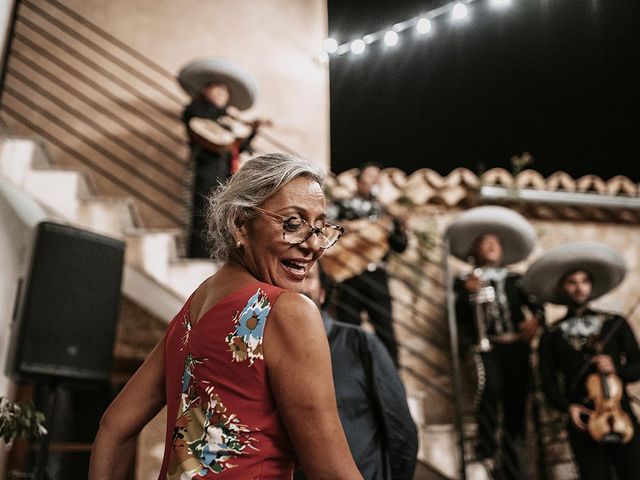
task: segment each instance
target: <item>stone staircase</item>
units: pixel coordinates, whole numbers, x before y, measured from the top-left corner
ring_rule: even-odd
[[[126,252],[123,285],[123,294],[157,317],[168,321],[179,309],[190,293],[206,278],[216,271],[216,264],[206,260],[182,259],[178,257],[179,230],[147,230],[142,226],[134,203],[132,199],[96,196],[90,180],[80,172],[57,168],[51,160],[43,143],[35,138],[5,135],[0,138],[0,180],[13,185],[32,198],[44,209],[50,219],[120,239],[126,242]]]

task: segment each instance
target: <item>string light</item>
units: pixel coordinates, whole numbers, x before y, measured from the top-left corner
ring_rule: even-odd
[[[351,43],[351,48],[350,46],[351,51],[355,54],[362,54],[364,51],[366,47],[366,43],[361,39],[357,39]]]
[[[362,54],[368,45],[383,40],[386,46],[392,47],[398,44],[402,33],[409,29],[413,29],[419,34],[423,35],[432,32],[435,20],[445,15],[450,15],[454,21],[459,21],[468,17],[469,13],[468,5],[477,0],[458,0],[444,5],[407,20],[394,24],[392,28],[367,34],[358,39],[340,44],[333,38],[325,39],[324,49],[330,56],[337,55],[343,55],[350,52],[357,55]],[[494,8],[504,8],[512,5],[514,0],[489,0],[490,6]]]
[[[421,17],[418,21],[416,26],[416,30],[421,34],[426,34],[430,32],[432,27],[429,19],[425,17]]]
[[[512,5],[512,0],[490,0],[490,5],[494,8],[504,8]]]
[[[384,43],[388,46],[395,46],[398,42],[398,35],[395,30],[390,30],[385,33],[384,38]]]
[[[465,18],[468,14],[468,10],[465,4],[461,2],[458,2],[453,6],[452,11],[452,17],[457,20],[461,20]]]
[[[331,38],[327,38],[324,43],[325,52],[328,53],[333,53],[337,52],[338,48],[338,43],[335,39]]]

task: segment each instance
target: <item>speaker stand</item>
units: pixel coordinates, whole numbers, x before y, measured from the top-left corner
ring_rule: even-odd
[[[35,472],[32,477],[36,480],[50,480],[47,471],[47,465],[49,454],[49,450],[54,422],[55,411],[58,398],[58,384],[52,381],[47,381],[38,384],[46,403],[44,410],[45,420],[47,428],[47,434],[40,438],[37,451]]]

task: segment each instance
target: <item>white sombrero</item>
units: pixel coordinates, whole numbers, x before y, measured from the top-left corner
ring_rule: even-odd
[[[523,260],[529,255],[535,244],[537,237],[532,225],[521,215],[510,209],[499,206],[481,206],[466,211],[457,217],[449,227],[446,234],[449,239],[451,253],[462,260],[467,261],[476,240],[481,236],[487,234],[494,234],[500,238],[503,248],[503,264],[511,264]]]
[[[588,272],[591,276],[592,282],[592,294],[590,299],[595,299],[607,293],[617,286],[623,279],[626,273],[626,265],[623,257],[614,249],[604,244],[593,242],[574,242],[557,247],[549,251],[535,261],[529,268],[523,278],[523,286],[526,291],[536,297],[538,301],[559,304],[565,303],[560,291],[560,283],[563,277],[569,273],[580,270]]]
[[[177,77],[179,84],[192,97],[198,96],[206,85],[213,82],[227,85],[230,95],[229,104],[241,110],[246,110],[253,105],[257,96],[257,83],[254,77],[245,69],[231,60],[211,58],[193,61],[182,68]]]

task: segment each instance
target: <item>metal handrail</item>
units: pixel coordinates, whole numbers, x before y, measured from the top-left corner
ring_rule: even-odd
[[[126,182],[81,153],[73,149],[63,142],[56,136],[31,121],[9,106],[3,104],[3,109],[12,116],[27,126],[36,133],[69,154],[107,179],[115,185],[122,189],[132,196],[143,202],[166,218],[180,225],[183,223],[183,220],[156,202],[140,194],[136,189],[131,189]]]
[[[81,81],[113,102],[120,107],[147,121],[150,119],[143,113],[133,107],[128,103],[123,101],[79,71],[67,63],[50,54],[45,50],[39,49],[38,45],[20,34],[16,32],[15,37],[25,44],[56,65],[72,74],[77,79]],[[127,130],[133,133],[148,144],[160,151],[172,160],[179,164],[186,163],[165,147],[133,126],[122,117],[117,117],[111,113],[112,117],[119,119],[119,123],[127,125]],[[30,61],[29,59],[18,52],[13,52],[14,56],[34,69],[35,62]],[[75,94],[84,101],[87,97],[79,92]],[[69,85],[57,79],[59,84]],[[91,102],[90,105],[94,106],[97,102]],[[100,108],[101,113],[105,112],[104,108]],[[41,73],[43,69],[37,70]],[[150,125],[155,126],[150,121]],[[52,76],[48,72],[47,75]]]
[[[61,127],[110,160],[125,170],[140,177],[156,190],[160,192],[170,199],[178,202],[182,202],[182,198],[158,183],[153,179],[141,172],[137,172],[129,165],[120,158],[99,144],[59,118],[57,118],[40,106],[12,88],[6,85],[5,91],[10,94],[19,101]],[[69,107],[69,111],[75,114],[81,113]]]
[[[158,106],[154,101],[138,90],[100,65],[90,59],[70,46],[32,22],[19,15],[19,21],[33,31],[73,57],[80,60],[85,64],[100,74],[145,103],[170,120],[176,121],[178,117],[177,113],[167,111]],[[184,144],[184,139],[179,137],[173,132],[164,127],[160,122],[145,114],[147,120],[171,139],[179,144]],[[16,33],[16,37],[23,41],[26,37]]]
[[[133,68],[97,44],[86,37],[69,28],[62,22],[54,17],[44,10],[34,4],[29,0],[23,0],[23,4],[43,18],[55,25],[69,35],[76,39],[81,41],[82,43],[120,67],[127,72],[148,84],[153,86],[156,90],[162,93],[165,97],[170,99],[179,105],[182,105],[182,100],[172,92],[167,89],[145,74]],[[169,112],[170,116],[173,113]]]
[[[128,45],[84,18],[57,0],[48,0],[48,2],[81,24],[122,50],[126,52],[131,56],[135,58],[146,66],[154,70],[158,73],[169,78],[174,79],[174,75],[170,72],[155,62],[136,51]]]
[[[182,179],[165,167],[138,150],[134,147],[129,145],[120,138],[107,130],[100,124],[83,113],[75,109],[68,104],[49,92],[14,69],[9,67],[9,72],[13,76],[32,89],[48,99],[62,109],[72,114],[102,134],[111,141],[127,151],[132,152],[141,160],[148,165],[153,166],[167,178],[178,185],[182,185]],[[163,187],[158,186],[151,180],[148,182],[172,199],[177,198],[174,194]],[[139,174],[146,178],[143,174]]]

